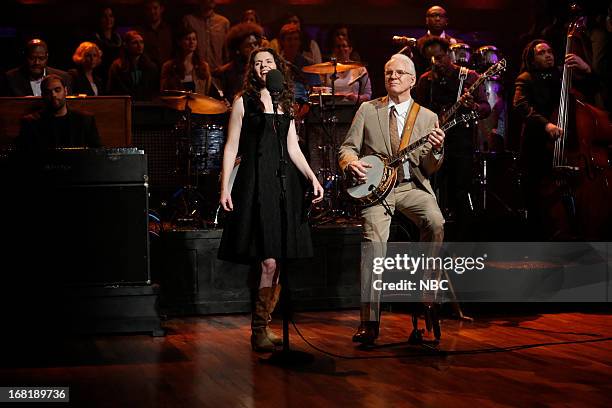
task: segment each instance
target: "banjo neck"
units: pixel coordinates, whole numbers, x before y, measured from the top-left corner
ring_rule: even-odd
[[[423,137],[418,140],[412,143],[400,151],[395,155],[390,158],[388,165],[391,167],[398,167],[407,161],[411,153],[427,143],[429,141],[427,137]],[[451,120],[445,123],[440,129],[445,132],[455,126],[461,123],[468,123],[472,120],[477,118],[477,112],[472,112],[458,116]]]
[[[361,158],[366,163],[370,165],[372,171],[366,172],[366,180],[353,180],[356,182],[351,186],[347,187],[347,194],[354,199],[361,205],[368,206],[377,204],[389,193],[395,184],[397,175],[396,168],[408,160],[410,153],[429,142],[428,137],[422,137],[399,151],[396,155],[389,157],[383,154],[375,154],[367,155]],[[468,123],[472,120],[477,119],[478,115],[475,111],[462,114],[445,124],[440,128],[445,131],[460,123]]]
[[[469,87],[465,93],[472,95],[480,85],[482,85],[486,80],[502,71],[506,69],[506,60],[502,58],[502,60],[491,66],[486,72],[481,75],[477,77],[476,81]],[[461,106],[461,101],[457,100],[449,109],[440,114],[440,123],[446,123],[448,119],[454,115]]]

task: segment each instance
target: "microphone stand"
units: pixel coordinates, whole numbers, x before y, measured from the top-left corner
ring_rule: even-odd
[[[290,350],[289,326],[292,313],[288,274],[286,270],[287,244],[287,201],[286,197],[287,189],[286,172],[287,160],[285,156],[285,149],[283,143],[283,136],[280,132],[280,125],[278,115],[278,92],[271,92],[274,113],[273,118],[273,126],[277,138],[279,151],[279,167],[277,173],[280,185],[280,195],[279,199],[281,212],[281,258],[278,267],[280,272],[281,295],[280,300],[283,319],[283,343],[282,350],[275,350],[268,359],[262,359],[261,361],[272,365],[284,367],[302,365],[310,363],[314,360],[314,356],[309,353],[297,350]]]

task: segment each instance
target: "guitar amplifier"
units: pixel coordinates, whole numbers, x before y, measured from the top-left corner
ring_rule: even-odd
[[[105,286],[150,284],[148,226],[148,185],[147,158],[143,151],[131,148],[119,149],[62,149],[37,158],[13,156],[2,173],[5,189],[1,210],[7,222],[5,230],[11,238],[8,253],[13,262],[4,266],[34,281],[52,285]]]
[[[32,160],[26,160],[30,174],[51,185],[108,184],[137,184],[148,183],[147,157],[142,150],[135,148],[67,148],[53,150],[42,156],[37,157]]]

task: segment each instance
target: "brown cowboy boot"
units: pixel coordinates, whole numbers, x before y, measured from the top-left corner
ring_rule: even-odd
[[[268,325],[272,319],[272,314],[279,300],[281,292],[281,284],[272,285],[270,299],[269,297],[267,312],[268,310],[268,321]],[[282,346],[283,342],[282,338],[271,331],[269,327],[266,327],[266,333],[269,339],[274,345],[278,346]]]
[[[268,337],[267,332],[268,316],[269,318],[268,308],[268,304],[271,294],[272,288],[268,287],[265,287],[258,290],[253,309],[251,326],[252,328],[251,343],[253,351],[266,352],[270,352],[274,351],[275,347],[271,340]]]
[[[361,303],[360,318],[361,322],[356,332],[353,336],[352,341],[357,343],[361,343],[367,345],[372,345],[379,334],[379,321],[370,321],[370,313],[371,303]]]

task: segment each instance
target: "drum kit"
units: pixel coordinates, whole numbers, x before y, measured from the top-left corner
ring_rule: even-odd
[[[452,62],[457,65],[465,67],[469,67],[471,60],[471,47],[464,43],[456,43],[450,45],[449,51]]]
[[[524,205],[516,198],[521,195],[519,158],[517,153],[506,149],[505,142],[507,131],[507,113],[505,92],[502,77],[498,74],[487,78],[484,83],[487,99],[491,109],[491,114],[486,118],[478,120],[476,138],[474,186],[476,190],[477,204],[480,211],[490,211],[515,214],[521,212]],[[449,51],[452,61],[457,65],[473,69],[481,74],[502,60],[501,50],[492,45],[484,45],[472,51],[471,47],[464,43],[451,44]]]
[[[226,113],[230,107],[224,102],[192,92],[176,90],[167,90],[162,92],[160,99],[168,108],[184,113],[175,127],[178,138],[176,151],[177,163],[175,171],[184,177],[185,183],[172,196],[170,202],[164,204],[174,210],[170,220],[175,224],[195,227],[218,226],[219,209],[212,211],[214,215],[212,221],[203,216],[202,207],[210,199],[201,193],[200,179],[204,176],[212,175],[216,177],[220,175],[225,134],[223,126],[213,121],[211,116]],[[318,106],[321,113],[318,124],[324,132],[325,138],[316,146],[323,160],[317,174],[326,191],[324,203],[311,211],[314,223],[321,224],[330,222],[342,216],[349,216],[350,210],[347,206],[346,200],[342,200],[343,189],[341,176],[337,165],[336,151],[342,141],[338,139],[336,128],[336,103],[347,96],[336,92],[334,84],[337,74],[364,66],[363,63],[351,61],[340,62],[332,61],[304,67],[303,72],[330,76],[332,83],[330,88],[317,88],[315,93],[310,94],[309,103]]]
[[[331,87],[313,87],[309,96],[309,103],[317,108],[321,115],[315,123],[322,131],[322,138],[313,147],[320,158],[320,168],[315,171],[325,191],[324,200],[311,210],[311,221],[313,225],[320,225],[356,218],[358,208],[349,201],[344,199],[344,186],[345,182],[338,166],[336,154],[341,142],[338,133],[337,105],[346,99],[347,95],[336,92],[335,84],[338,74],[362,67],[366,64],[356,61],[346,61],[340,62],[333,58],[329,61],[304,67],[302,71],[313,74],[324,75],[329,75]]]
[[[507,113],[504,92],[503,82],[499,75],[488,78],[484,84],[486,90],[487,99],[491,108],[491,114],[486,118],[479,121],[478,126],[478,136],[476,144],[479,152],[499,151],[504,149],[504,142],[506,134],[507,120]],[[492,45],[487,45],[477,48],[473,54],[470,45],[463,43],[457,43],[451,45],[449,50],[452,62],[457,65],[473,69],[482,74],[484,72],[492,66],[498,63],[502,59],[498,48]]]
[[[202,195],[199,190],[201,177],[212,176],[216,187],[222,164],[222,152],[225,139],[224,126],[213,116],[226,113],[231,107],[225,102],[188,91],[167,90],[162,92],[161,100],[168,108],[181,112],[182,116],[175,128],[178,136],[176,152],[177,161],[176,172],[184,177],[185,183],[173,194],[169,204],[174,212],[171,219],[175,224],[201,227],[218,225],[218,209],[215,201],[214,221],[203,217],[202,207],[211,199]],[[311,224],[318,225],[355,220],[359,214],[359,205],[348,199],[345,190],[350,186],[338,167],[336,153],[342,142],[338,129],[337,105],[347,96],[336,92],[334,83],[340,73],[364,67],[363,63],[355,61],[332,61],[302,67],[302,72],[329,76],[331,83],[329,87],[313,87],[309,95],[309,103],[312,107],[310,125],[314,125],[320,133],[320,137],[308,146],[309,156],[317,156],[320,166],[312,166],[325,190],[324,200],[311,210]],[[479,124],[479,139],[486,125],[486,132],[498,134],[502,139],[501,143],[479,143],[476,151],[474,183],[481,198],[479,208],[486,211],[494,199],[505,210],[512,211],[514,206],[506,204],[507,197],[496,194],[493,184],[502,183],[494,173],[500,165],[504,170],[504,176],[518,181],[518,155],[503,150],[505,110],[495,118],[497,124]],[[501,59],[495,46],[479,47],[473,55],[468,45],[460,43],[451,46],[451,57],[456,64],[473,67],[482,73]],[[500,78],[496,77],[486,81],[487,96],[494,112],[499,109],[503,91]],[[319,112],[319,116],[314,115],[315,110]]]
[[[177,90],[164,90],[160,98],[162,103],[169,108],[184,113],[175,127],[178,136],[176,150],[177,164],[174,170],[184,177],[185,183],[172,196],[169,205],[174,210],[170,220],[177,225],[186,225],[196,227],[206,226],[210,222],[202,216],[202,208],[207,199],[198,190],[201,176],[216,175],[220,172],[223,149],[225,138],[223,126],[215,123],[212,115],[218,115],[226,113],[230,107],[224,102],[207,96],[187,91]]]

